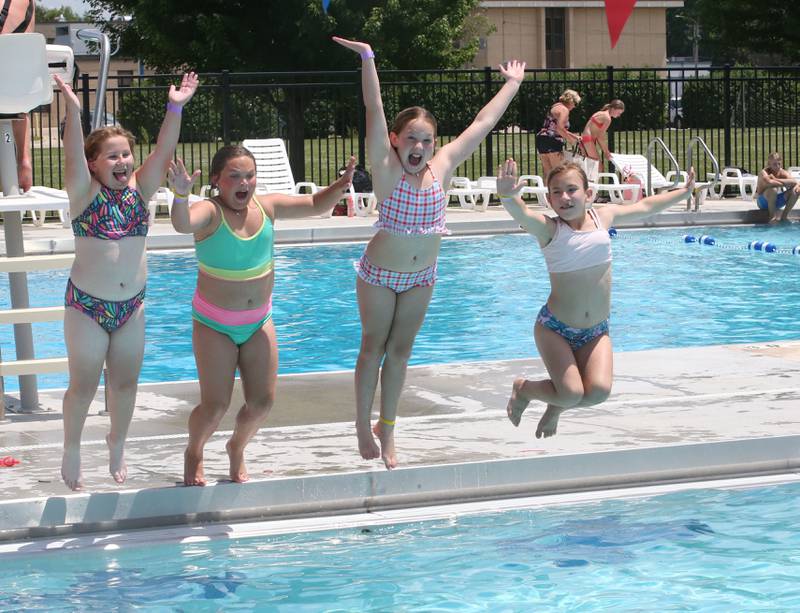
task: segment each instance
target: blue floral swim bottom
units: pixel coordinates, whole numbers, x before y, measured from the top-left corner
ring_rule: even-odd
[[[609,332],[609,320],[607,319],[589,328],[576,328],[567,325],[556,318],[545,304],[540,311],[537,317],[537,322],[560,335],[567,341],[573,351],[577,350],[591,341],[600,336]]]

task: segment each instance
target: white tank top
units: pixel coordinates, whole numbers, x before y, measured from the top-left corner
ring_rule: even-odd
[[[550,242],[542,250],[549,273],[571,272],[588,268],[612,261],[611,246],[611,240],[607,230],[603,227],[594,209],[589,209],[588,213],[598,229],[587,231],[575,231],[565,222],[561,218],[557,218],[555,232]]]

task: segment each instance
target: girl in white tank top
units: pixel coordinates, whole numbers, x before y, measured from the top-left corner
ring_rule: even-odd
[[[507,408],[508,417],[516,427],[531,400],[545,402],[547,407],[537,426],[536,438],[549,437],[556,433],[560,414],[566,409],[600,404],[609,396],[612,383],[612,346],[609,333],[611,274],[611,247],[608,229],[618,219],[634,220],[655,214],[690,197],[694,184],[694,171],[690,167],[685,188],[649,197],[631,205],[609,205],[597,210],[589,209],[592,193],[586,174],[580,166],[571,163],[555,167],[547,178],[549,204],[558,216],[552,217],[528,209],[519,196],[523,184],[518,180],[516,162],[509,160],[500,168],[497,187],[502,203],[517,223],[539,241],[551,280],[551,293],[538,315],[534,329],[535,343],[551,378],[540,380],[515,379]]]

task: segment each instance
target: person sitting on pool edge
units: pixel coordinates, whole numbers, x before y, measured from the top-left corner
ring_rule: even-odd
[[[245,403],[237,413],[234,430],[226,445],[231,481],[241,483],[249,479],[244,459],[244,449],[266,419],[274,403],[278,366],[278,350],[275,328],[272,318],[274,224],[277,219],[298,218],[328,213],[348,191],[355,167],[355,158],[351,157],[345,171],[336,182],[312,195],[256,194],[256,162],[252,153],[242,146],[224,146],[214,155],[209,173],[214,196],[188,206],[188,195],[200,171],[188,174],[182,161],[172,162],[167,178],[175,194],[170,220],[177,232],[194,234],[198,265],[197,286],[192,302],[193,333],[192,340],[200,387],[200,402],[193,410],[188,420],[189,439],[184,456],[184,483],[188,486],[206,484],[203,461],[204,447],[229,409],[237,368],[240,374]]]
[[[800,194],[800,182],[782,167],[782,155],[778,152],[771,152],[768,157],[766,167],[759,172],[755,196],[758,207],[763,210],[768,210],[770,223],[781,221],[786,221]],[[783,209],[782,214],[778,213]]]

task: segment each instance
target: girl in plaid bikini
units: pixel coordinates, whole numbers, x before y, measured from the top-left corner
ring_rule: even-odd
[[[369,44],[334,37],[334,41],[360,55],[363,61],[362,84],[367,122],[367,142],[375,192],[380,204],[377,232],[356,264],[358,301],[362,327],[361,347],[355,370],[356,402],[357,406],[356,427],[360,454],[365,459],[381,458],[389,470],[397,465],[394,436],[397,408],[413,343],[424,319],[436,279],[436,264],[442,235],[447,234],[445,210],[447,205],[444,188],[449,183],[453,170],[473,153],[498,121],[517,92],[524,77],[525,63],[513,61],[499,69],[506,82],[460,136],[435,151],[436,119],[422,107],[412,107],[401,111],[387,131],[373,51]],[[372,406],[379,377],[381,382],[380,415],[375,427],[371,427]]]

